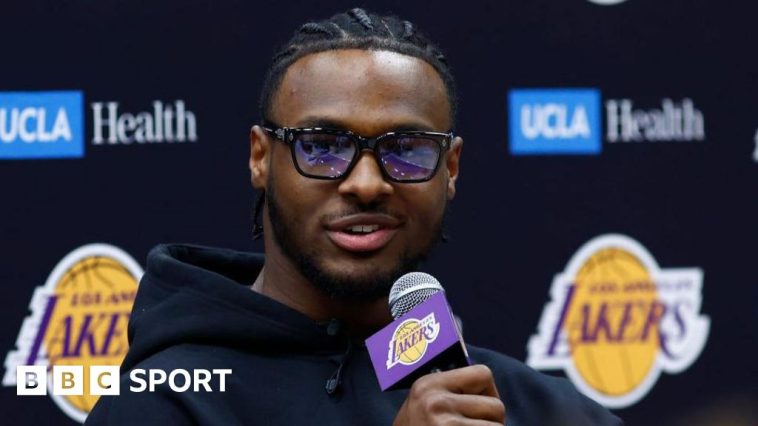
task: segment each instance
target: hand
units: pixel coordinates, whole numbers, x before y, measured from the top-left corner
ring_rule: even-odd
[[[505,407],[499,396],[491,370],[483,365],[475,365],[443,372],[428,374],[416,380],[395,419],[393,426],[442,425],[504,425],[506,416]]]

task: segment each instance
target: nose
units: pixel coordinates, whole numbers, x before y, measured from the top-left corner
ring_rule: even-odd
[[[352,197],[363,204],[368,204],[375,202],[392,194],[394,190],[393,186],[389,182],[384,179],[382,172],[375,156],[369,151],[364,151],[360,155],[355,165],[349,174],[339,183],[338,192],[343,195],[348,197]]]

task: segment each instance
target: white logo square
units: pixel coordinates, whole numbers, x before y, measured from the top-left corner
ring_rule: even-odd
[[[43,365],[39,366],[33,365],[29,366],[25,365],[19,365],[16,369],[16,379],[17,395],[47,395],[47,367]]]
[[[105,365],[101,366],[91,366],[89,372],[90,376],[89,385],[89,395],[119,395],[120,391],[120,375],[119,366],[115,365]]]
[[[53,366],[53,395],[83,395],[83,385],[84,379],[83,366],[69,366],[62,365],[58,366]]]

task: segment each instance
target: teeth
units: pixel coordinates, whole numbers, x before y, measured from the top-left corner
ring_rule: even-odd
[[[378,225],[358,225],[356,226],[348,227],[347,230],[354,233],[370,233],[378,230],[381,227]]]

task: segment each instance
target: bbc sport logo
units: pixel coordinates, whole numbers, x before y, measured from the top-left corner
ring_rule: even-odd
[[[509,92],[510,149],[513,155],[563,154],[570,155],[598,155],[602,150],[601,139],[600,92],[596,89],[514,89]]]
[[[79,91],[56,91],[52,92],[0,92],[0,159],[80,158],[84,156],[84,134],[83,93]]]
[[[85,379],[85,369],[83,365],[55,365],[48,373],[48,367],[41,365],[21,365],[16,367],[16,387],[18,396],[40,396],[50,394],[54,396],[79,397],[96,397],[104,395],[121,395],[119,365],[92,365],[86,370],[89,380]],[[196,369],[190,370],[178,368],[168,371],[161,369],[134,369],[129,371],[129,391],[137,393],[148,392],[156,392],[159,386],[165,384],[171,391],[179,393],[188,392],[226,392],[226,376],[233,374],[231,369]],[[84,422],[84,416],[76,419]],[[88,386],[85,392],[85,382]]]

